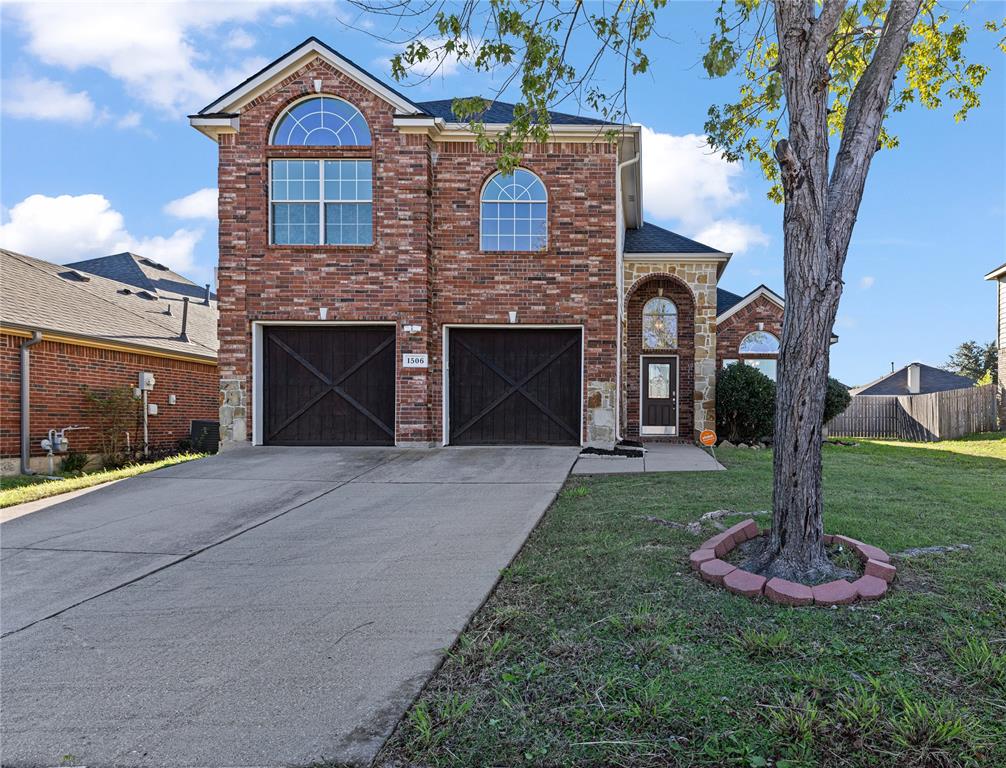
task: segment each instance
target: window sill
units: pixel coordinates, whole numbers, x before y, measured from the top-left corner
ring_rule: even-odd
[[[362,245],[338,244],[292,244],[288,245],[276,244],[270,244],[266,246],[266,252],[273,252],[294,250],[295,251],[304,251],[308,250],[319,251],[344,251],[348,250],[365,251],[370,251],[376,249],[376,244],[371,244]]]

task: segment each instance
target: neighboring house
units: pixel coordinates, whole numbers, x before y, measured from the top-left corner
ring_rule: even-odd
[[[137,386],[140,372],[154,373],[156,383],[147,396],[158,412],[148,417],[148,442],[153,449],[171,449],[189,436],[192,420],[216,420],[219,411],[215,295],[157,263],[129,252],[69,265],[59,265],[0,249],[0,465],[5,473],[18,472],[23,449],[31,452],[25,458],[35,470],[47,470],[48,462],[39,444],[49,430],[78,425],[87,429],[68,433],[71,450],[92,454],[100,452],[99,421],[85,394],[88,388],[98,391]],[[27,359],[28,409],[22,412],[22,372]],[[132,446],[142,446],[142,421],[129,437]],[[22,417],[28,419],[27,439],[22,446],[21,432]]]
[[[1000,429],[1006,430],[1006,262],[987,274],[984,279],[995,281],[997,290],[997,337],[998,359],[998,405]]]
[[[783,310],[781,297],[763,286],[742,297],[717,289],[731,255],[643,221],[639,128],[559,113],[552,114],[551,141],[528,146],[515,173],[499,174],[494,156],[480,151],[467,124],[454,118],[449,100],[416,103],[312,37],[190,117],[191,125],[218,143],[221,437],[225,444],[612,444],[621,437],[658,436],[690,440],[715,424],[715,378],[718,367],[740,359],[773,374]],[[512,119],[513,105],[496,102],[482,116],[489,132],[501,130]]]
[[[862,386],[850,389],[850,393],[853,397],[864,396],[896,396],[931,393],[973,387],[976,383],[970,378],[918,362],[914,362]]]

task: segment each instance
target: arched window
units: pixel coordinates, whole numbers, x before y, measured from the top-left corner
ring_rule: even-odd
[[[357,108],[344,100],[329,96],[317,96],[296,103],[281,116],[274,127],[271,143],[275,145],[318,146],[370,146],[371,136],[366,120]]]
[[[668,298],[658,296],[646,302],[643,309],[642,335],[644,349],[668,349],[677,348],[678,318],[676,305]]]
[[[774,335],[765,331],[755,331],[746,335],[742,340],[739,346],[739,352],[741,355],[750,354],[779,354],[780,344],[778,338]]]
[[[536,175],[526,169],[518,168],[509,174],[497,173],[488,180],[483,189],[481,199],[481,251],[542,251],[547,245],[547,193],[544,185]]]

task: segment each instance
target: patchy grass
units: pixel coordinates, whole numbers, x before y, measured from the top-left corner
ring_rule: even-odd
[[[1006,570],[1006,440],[1000,435],[936,446],[892,445],[862,441],[857,448],[825,447],[826,525],[830,532],[845,533],[895,552],[924,545],[969,543],[971,550],[901,560],[893,591],[881,602],[831,609],[791,609],[737,597],[704,584],[688,569],[687,554],[714,529],[707,526],[700,535],[646,521],[647,516],[685,523],[720,507],[746,511],[769,508],[771,493],[771,452],[724,450],[718,454],[730,472],[575,477],[568,484],[382,753],[379,764],[415,766],[856,766],[935,767],[1006,765]]]
[[[191,453],[184,453],[153,462],[136,464],[112,470],[104,470],[53,480],[37,476],[29,476],[21,475],[0,477],[0,509],[11,506],[134,476],[165,467],[204,457],[207,454]]]

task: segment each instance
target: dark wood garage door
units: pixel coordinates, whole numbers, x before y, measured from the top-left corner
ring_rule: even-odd
[[[449,334],[449,407],[450,443],[477,445],[502,444],[580,444],[581,396],[581,334],[579,330],[467,329],[450,329]]]
[[[393,445],[394,439],[396,354],[394,327],[366,326],[313,327],[307,326],[265,327],[264,351],[264,443],[276,445]]]

